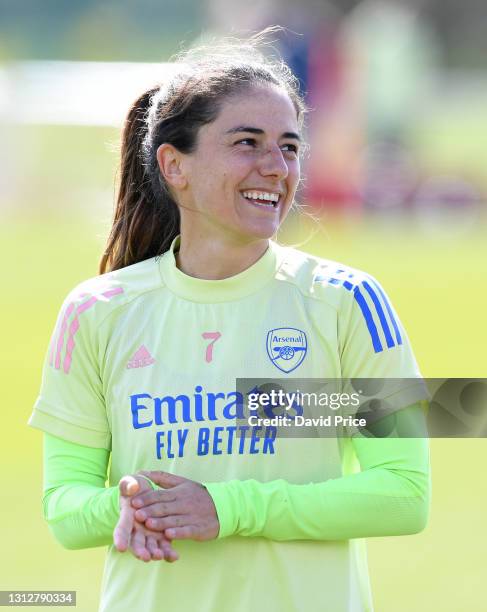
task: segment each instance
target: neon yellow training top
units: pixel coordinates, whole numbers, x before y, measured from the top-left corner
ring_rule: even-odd
[[[46,359],[41,391],[29,423],[51,435],[46,437],[45,514],[55,534],[68,548],[108,545],[118,514],[118,481],[123,475],[146,469],[172,472],[205,483],[215,503],[220,523],[220,537],[210,542],[177,541],[180,560],[172,565],[162,562],[144,563],[110,545],[106,561],[100,609],[109,611],[177,609],[214,612],[254,610],[355,612],[372,609],[363,541],[350,538],[415,533],[425,527],[429,497],[429,463],[426,439],[313,438],[281,439],[262,427],[246,437],[238,436],[236,378],[412,378],[420,376],[405,332],[384,291],[372,277],[347,267],[272,244],[263,257],[246,271],[227,279],[212,282],[188,277],[176,268],[173,249],[168,253],[83,283],[69,295],[61,310]],[[398,410],[425,398],[423,386],[408,382],[394,392],[393,403]],[[74,474],[69,482],[55,457],[63,456],[91,466],[88,481]],[[101,488],[110,450],[111,464],[108,489]],[[408,411],[418,419],[422,409],[413,406]],[[293,342],[294,352],[280,350]],[[63,447],[58,438],[71,443]]]

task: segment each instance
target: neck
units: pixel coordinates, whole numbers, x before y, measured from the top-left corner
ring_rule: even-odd
[[[236,243],[222,239],[210,239],[205,235],[187,237],[182,231],[180,249],[176,256],[177,267],[184,273],[191,277],[209,280],[219,280],[237,275],[251,266],[261,258],[269,246],[269,241],[265,239],[260,239],[249,242]]]

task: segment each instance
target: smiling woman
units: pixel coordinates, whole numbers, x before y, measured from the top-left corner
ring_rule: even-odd
[[[283,63],[266,60],[258,51],[258,45],[265,37],[257,36],[250,41],[213,48],[211,53],[191,52],[179,58],[181,69],[172,80],[143,94],[134,104],[128,116],[123,138],[120,189],[114,224],[100,270],[115,269],[164,252],[179,233],[183,236],[178,253],[178,267],[192,276],[210,279],[223,278],[245,269],[261,256],[291,207],[300,178],[299,147],[305,109],[294,77]],[[199,263],[199,270],[188,268],[190,258]]]
[[[295,370],[300,379],[399,379],[386,400],[398,427],[423,420],[421,401],[425,396],[408,338],[384,291],[375,279],[358,270],[275,244],[273,238],[293,204],[300,177],[300,153],[304,106],[291,73],[283,63],[266,60],[258,51],[263,35],[182,57],[173,79],[142,94],[129,111],[122,137],[120,183],[113,226],[100,266],[101,274],[72,290],[62,307],[45,362],[42,387],[29,424],[44,431],[45,453],[44,513],[53,534],[67,549],[109,545],[100,610],[154,612],[163,608],[192,612],[303,611],[363,612],[372,610],[363,537],[415,534],[426,525],[429,499],[429,459],[426,439],[387,437],[391,432],[374,419],[374,433],[383,431],[384,439],[373,439],[370,432],[341,425],[323,435],[315,429],[296,437],[282,436],[279,428],[256,426],[244,406],[244,397],[255,392],[255,384],[236,392],[235,379],[287,379]],[[265,404],[265,415],[270,418],[283,406]],[[303,405],[292,403],[293,416],[303,415]]]
[[[268,247],[268,241],[277,231],[292,205],[300,176],[298,150],[299,141],[297,112],[286,91],[273,84],[253,84],[230,96],[222,104],[217,118],[199,129],[196,149],[187,155],[166,142],[158,147],[157,156],[160,170],[178,203],[181,219],[181,233],[186,238],[181,243],[178,261],[181,270],[199,278],[222,278],[240,272],[261,257]],[[210,253],[207,248],[209,235],[213,245]],[[244,258],[242,245],[246,245]]]

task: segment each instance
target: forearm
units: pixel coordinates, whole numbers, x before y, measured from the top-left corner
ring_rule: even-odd
[[[264,483],[253,480],[205,484],[214,502],[220,522],[220,538],[231,535],[260,536],[275,540],[309,539],[316,540],[339,540],[364,537],[416,534],[425,527],[428,515],[430,487],[428,442],[425,438],[407,439],[364,439],[353,442],[364,471],[319,483],[293,484],[280,480]]]
[[[263,483],[254,480],[217,483],[206,485],[217,509],[221,527],[219,538],[231,535],[260,536],[275,540],[309,539],[316,540],[339,540],[364,537],[413,534],[422,530],[426,523],[428,512],[428,499],[426,483],[421,493],[408,481],[406,473],[395,473],[382,468],[321,483],[298,485],[281,480]],[[414,481],[418,482],[417,475],[413,475]]]
[[[95,449],[79,445],[45,434],[44,439],[44,491],[43,500],[44,516],[56,540],[68,549],[76,549],[110,545],[113,539],[113,531],[119,517],[119,492],[118,487],[105,488],[105,483],[108,460],[108,452],[103,449]]]
[[[67,549],[78,549],[110,545],[113,540],[113,531],[119,517],[118,502],[119,496],[117,487],[104,488],[92,487],[81,484],[74,483],[70,485],[64,485],[49,492],[43,497],[44,514],[51,532],[59,543]]]

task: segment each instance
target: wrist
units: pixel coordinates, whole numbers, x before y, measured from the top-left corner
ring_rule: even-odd
[[[219,539],[230,536],[235,534],[237,521],[237,517],[234,508],[233,498],[230,489],[231,483],[224,482],[218,483],[205,483],[204,485],[213,502],[219,524],[219,532],[216,537]]]

